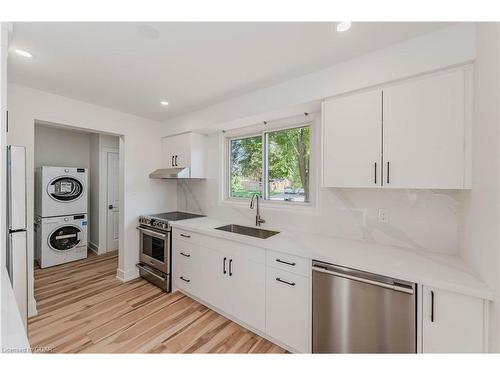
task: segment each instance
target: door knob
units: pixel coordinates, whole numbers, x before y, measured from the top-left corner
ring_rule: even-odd
[[[110,208],[110,210],[114,208],[114,207],[111,203],[108,207],[109,210]]]

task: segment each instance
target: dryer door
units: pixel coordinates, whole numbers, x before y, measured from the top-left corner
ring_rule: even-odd
[[[76,247],[80,242],[81,233],[81,229],[76,226],[72,225],[64,225],[52,231],[52,232],[48,239],[49,246],[54,250],[59,251],[65,251],[70,250]]]
[[[62,176],[54,179],[50,182],[47,188],[47,192],[51,198],[59,202],[67,203],[68,202],[72,202],[80,198],[83,193],[83,186],[81,182],[77,179],[73,177]]]

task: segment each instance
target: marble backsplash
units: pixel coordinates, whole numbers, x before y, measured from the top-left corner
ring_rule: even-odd
[[[262,206],[261,213],[266,222],[263,227],[312,233],[326,234],[350,239],[363,240],[376,243],[450,254],[458,254],[458,234],[460,199],[459,193],[454,191],[408,190],[327,189],[320,189],[316,209],[308,210],[279,209]],[[253,225],[255,218],[255,211],[250,209],[248,204],[238,204],[219,202],[218,187],[216,179],[179,181],[177,194],[178,209],[193,212],[200,212],[216,218],[242,224]],[[381,207],[388,211],[388,222],[379,222],[378,212]]]
[[[314,209],[273,208],[263,205],[261,214],[266,221],[263,227],[312,233],[326,234],[349,239],[363,240],[379,244],[392,245],[447,254],[457,254],[459,250],[459,234],[461,199],[460,191],[448,190],[364,189],[348,189],[322,188],[317,191],[316,203]],[[255,221],[255,211],[250,209],[247,200],[237,204],[221,201],[220,173],[222,164],[219,158],[221,151],[221,137],[215,133],[207,137],[208,157],[207,180],[178,180],[177,185],[177,197],[178,209],[193,212],[200,212],[221,220],[242,224],[253,225]],[[380,222],[378,215],[380,208],[388,210],[388,222]],[[313,171],[313,178],[317,172]]]

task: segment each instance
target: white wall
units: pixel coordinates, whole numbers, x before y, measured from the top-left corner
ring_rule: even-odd
[[[493,291],[495,300],[490,309],[491,327],[489,340],[491,350],[496,352],[500,351],[499,340],[499,333],[500,309],[499,305],[500,295],[499,275],[500,269],[500,241],[499,237],[500,221],[499,215],[500,201],[500,148],[499,144],[500,130],[500,79],[499,75],[500,65],[500,29],[498,23],[479,23],[477,29],[477,57],[475,62],[474,113],[474,122],[472,149],[472,189],[462,193],[463,209],[461,228],[460,252],[463,257],[477,272]]]
[[[138,276],[135,265],[139,256],[139,239],[136,227],[138,216],[145,213],[152,213],[165,210],[172,210],[176,208],[176,195],[175,182],[149,179],[148,175],[151,171],[160,167],[160,124],[146,119],[98,106],[14,84],[9,84],[8,91],[11,130],[8,136],[8,141],[13,144],[23,145],[27,148],[28,222],[28,241],[29,263],[33,264],[33,210],[34,196],[33,192],[34,150],[34,126],[35,120],[67,125],[80,129],[84,128],[94,132],[105,132],[111,134],[120,135],[120,201],[123,202],[120,214],[120,235],[118,277],[124,281]],[[28,277],[29,289],[29,305],[31,315],[35,309],[33,297],[33,271],[31,267]]]
[[[99,216],[100,180],[100,134],[89,134],[89,186],[88,190],[89,194],[88,217],[89,220],[88,247],[98,253],[99,247],[99,226],[100,220]]]
[[[207,132],[238,127],[288,115],[292,112],[302,113],[305,104],[331,96],[372,86],[471,61],[475,58],[475,23],[461,23],[398,44],[334,65],[329,68],[316,72],[263,89],[252,92],[166,121],[162,129],[162,136],[170,135],[192,130]]]
[[[87,133],[68,130],[51,126],[35,124],[35,168],[42,166],[63,166],[89,168],[90,164],[90,135]]]

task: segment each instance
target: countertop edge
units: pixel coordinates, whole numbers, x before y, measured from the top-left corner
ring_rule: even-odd
[[[170,222],[172,227],[186,230],[217,238],[233,241],[249,246],[255,246],[267,250],[280,252],[313,260],[332,262],[334,257],[327,259],[318,259],[318,257],[313,257],[309,254],[300,253],[277,246],[275,246],[267,240],[256,238],[244,238],[244,236],[215,230],[215,227],[207,229],[202,227],[190,225],[194,223],[198,218],[185,221]],[[476,277],[474,274],[464,271],[459,271],[477,280],[477,283],[484,284],[480,287],[471,286],[460,284],[454,284],[447,281],[443,281],[438,278],[416,277],[413,275],[405,276],[405,272],[390,272],[392,274],[382,273],[387,276],[402,279],[406,279],[415,283],[429,286],[491,301],[493,300],[493,294],[487,285]],[[343,266],[355,268],[360,266],[357,264],[348,264],[342,263]],[[372,244],[374,246],[392,249],[396,247]],[[361,242],[342,238],[331,237],[336,239],[344,241]],[[370,269],[366,269],[369,273],[377,270]],[[370,247],[370,242],[365,244]],[[329,238],[331,236],[323,236]]]

